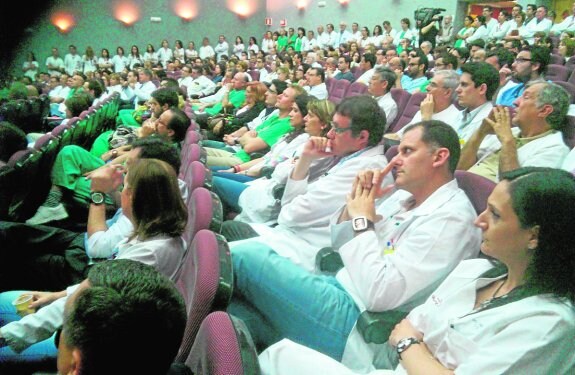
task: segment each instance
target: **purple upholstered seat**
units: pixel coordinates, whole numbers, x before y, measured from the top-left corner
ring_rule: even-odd
[[[245,324],[239,319],[225,312],[217,311],[208,315],[201,324],[196,340],[186,363],[194,373],[218,375],[257,375],[261,373],[255,347]]]
[[[176,358],[177,362],[186,362],[202,321],[211,311],[225,310],[231,299],[233,280],[231,257],[229,248],[224,237],[206,229],[198,232],[189,246],[176,284],[185,299],[188,318],[180,350]]]
[[[485,210],[487,206],[487,199],[496,185],[496,183],[484,177],[467,171],[459,170],[455,172],[455,177],[460,188],[466,193],[478,215]]]
[[[391,92],[392,97],[396,103],[398,108],[398,114],[395,120],[390,124],[388,124],[388,129],[394,129],[396,124],[399,120],[411,96],[411,94],[406,91],[402,89],[396,88],[392,88],[390,92]]]
[[[180,179],[186,182],[187,185],[190,192],[194,190],[199,187],[203,187],[211,190],[212,184],[212,176],[211,172],[205,165],[198,161],[193,161],[186,169],[185,173],[180,173]]]
[[[398,112],[400,117],[395,121],[393,122],[394,124],[393,128],[388,128],[388,132],[395,133],[401,129],[410,122],[418,111],[419,111],[421,102],[425,99],[427,93],[413,93],[409,99],[402,113]]]
[[[56,137],[51,134],[53,133],[46,133],[36,140],[34,144],[34,149],[36,150],[40,150],[44,147],[52,140],[56,138]]]
[[[551,64],[547,66],[547,71],[545,75],[545,79],[552,81],[567,81],[569,77],[569,72],[568,68],[563,65],[555,64]]]
[[[198,187],[192,191],[187,203],[188,213],[188,220],[185,232],[183,238],[189,243],[198,231],[202,229],[209,229],[220,233],[223,217],[223,212],[221,202],[218,196],[214,193],[203,187]]]
[[[358,82],[355,82],[351,83],[347,90],[345,94],[345,97],[349,97],[362,95],[366,95],[368,90],[368,86],[362,83]]]
[[[335,104],[339,104],[346,96],[346,92],[351,83],[343,78],[339,80],[335,80],[332,84],[328,99],[335,103]]]
[[[185,174],[190,164],[194,161],[198,161],[205,164],[207,159],[206,151],[203,147],[198,144],[191,144],[189,145],[185,145],[182,150],[181,155],[181,168],[180,172]]]

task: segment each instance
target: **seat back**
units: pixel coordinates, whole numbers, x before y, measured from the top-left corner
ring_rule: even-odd
[[[346,92],[351,83],[343,78],[339,80],[335,80],[332,85],[331,89],[329,92],[328,99],[335,103],[335,104],[339,104],[346,96]]]
[[[349,97],[362,95],[366,95],[368,90],[368,86],[362,83],[358,82],[354,82],[349,85],[349,86],[346,92],[345,97]]]
[[[550,60],[549,62],[550,64],[563,65],[565,64],[565,58],[562,56],[558,54],[552,53],[550,56]]]
[[[231,254],[227,243],[224,237],[209,230],[201,230],[196,235],[188,248],[184,258],[182,268],[176,283],[185,300],[188,317],[183,339],[176,361],[184,363],[187,359],[203,319],[212,311],[225,310],[231,300],[233,281]]]
[[[214,193],[203,187],[198,187],[191,192],[191,193],[187,203],[188,213],[188,220],[185,232],[183,236],[184,240],[189,243],[194,237],[197,232],[202,229],[209,229],[219,233],[221,231],[221,227],[223,220],[223,210],[221,202],[218,196]]]
[[[212,173],[205,165],[198,161],[193,161],[186,170],[186,173],[180,174],[179,178],[186,182],[187,185],[190,192],[194,191],[197,187],[203,187],[211,191],[212,183]]]
[[[185,145],[182,149],[181,156],[181,162],[182,160],[180,172],[185,174],[190,165],[194,161],[198,161],[205,164],[207,160],[207,156],[206,151],[203,147],[198,144]]]
[[[575,84],[563,81],[554,81],[552,82],[564,88],[570,95],[570,102],[571,104],[575,104]]]
[[[409,100],[406,105],[400,118],[396,122],[395,120],[393,128],[388,128],[388,132],[395,133],[401,129],[410,122],[418,111],[419,111],[421,102],[425,99],[427,93],[415,93],[410,96]]]
[[[569,77],[569,72],[567,68],[563,65],[553,64],[551,64],[547,66],[547,71],[545,75],[546,80],[557,81],[567,81]]]
[[[217,311],[208,315],[201,324],[196,340],[192,348],[186,364],[197,374],[228,375],[257,375],[261,373],[258,361],[256,349],[250,334],[243,321],[225,312]]]
[[[466,194],[470,200],[475,210],[478,215],[486,209],[487,205],[487,199],[496,185],[496,183],[484,177],[467,171],[457,170],[455,173],[455,177],[459,186]]]
[[[388,124],[388,129],[392,129],[395,128],[395,124],[399,121],[411,96],[411,94],[406,91],[402,89],[396,88],[392,88],[390,92],[391,92],[392,97],[397,104],[398,114],[395,119],[391,124]]]

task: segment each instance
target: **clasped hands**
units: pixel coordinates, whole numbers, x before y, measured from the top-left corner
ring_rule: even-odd
[[[363,216],[375,223],[379,221],[382,217],[376,214],[375,205],[375,201],[381,198],[392,191],[396,186],[392,184],[386,186],[382,186],[382,182],[395,166],[393,159],[384,169],[378,169],[361,171],[355,178],[351,191],[347,196],[346,201],[346,207],[347,219]]]
[[[494,107],[490,115],[484,119],[480,127],[480,130],[484,136],[490,134],[494,134],[498,137],[499,141],[503,143],[514,138],[511,129],[512,125],[511,120],[511,116],[509,112],[509,108],[502,106],[498,106]]]

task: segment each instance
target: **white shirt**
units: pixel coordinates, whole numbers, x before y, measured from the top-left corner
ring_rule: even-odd
[[[252,240],[269,246],[280,255],[286,257],[308,270],[313,271],[315,264],[315,256],[318,250],[331,245],[331,237],[329,224],[331,215],[340,208],[351,188],[354,180],[358,172],[365,169],[383,168],[388,164],[383,152],[383,146],[378,145],[361,151],[351,155],[347,159],[343,159],[323,176],[309,184],[307,175],[305,179],[297,181],[289,177],[282,199],[282,206],[278,219],[278,226],[271,228],[262,224],[252,224],[253,229],[257,231],[260,236],[249,240],[237,241],[230,244],[233,254],[233,247],[238,243]],[[389,175],[385,180],[386,184],[392,183],[392,179]]]
[[[156,53],[159,63],[161,63],[165,70],[167,67],[167,62],[173,58],[173,51],[170,49],[165,47],[161,47]]]
[[[457,132],[462,145],[467,141],[480,126],[483,120],[488,116],[494,106],[491,101],[487,101],[482,105],[469,112],[465,109],[461,111],[458,116],[453,119],[445,122],[452,126]]]
[[[551,30],[552,24],[549,19],[545,18],[538,22],[537,18],[535,16],[522,30],[520,27],[519,35],[524,39],[532,46],[534,42],[534,34],[539,31],[543,31],[547,34]]]
[[[315,97],[320,100],[327,99],[328,97],[328,91],[325,83],[322,82],[321,84],[314,86],[304,86],[304,88],[308,94]]]
[[[559,34],[563,32],[564,31],[571,31],[575,30],[575,16],[573,15],[567,17],[560,23],[553,25],[550,31],[556,33],[554,34]]]
[[[486,26],[488,34],[489,35],[491,34],[493,30],[499,23],[496,18],[492,18],[488,21],[490,22],[486,22]]]
[[[274,48],[274,41],[271,39],[263,39],[262,42],[261,48],[263,52],[268,53],[270,49]]]
[[[380,108],[385,112],[386,116],[386,131],[390,124],[394,121],[397,116],[398,111],[397,104],[394,100],[390,91],[384,95],[374,99],[376,99]]]
[[[121,73],[125,68],[128,65],[129,61],[127,57],[125,56],[123,56],[117,55],[113,56],[112,61],[114,68],[114,72],[117,73]]]
[[[569,153],[564,160],[562,164],[561,169],[565,170],[572,173],[575,172],[575,148],[569,152]]]
[[[496,40],[501,40],[509,33],[511,25],[510,23],[506,21],[502,24],[498,23],[491,31],[489,37]]]
[[[225,41],[221,42],[223,43],[219,43],[215,46],[214,51],[216,52],[217,56],[217,61],[220,61],[222,55],[227,55],[229,58],[229,46],[227,42]]]
[[[235,44],[233,47],[233,53],[239,58],[237,59],[241,59],[241,52],[245,51],[245,47],[243,43],[238,43],[240,44]]]
[[[575,328],[575,321],[572,303],[559,301],[544,295],[532,296],[497,307],[473,313],[473,308],[478,289],[501,278],[479,278],[483,273],[494,266],[488,261],[483,259],[462,261],[425,303],[412,311],[407,318],[417,330],[423,332],[424,341],[434,357],[445,367],[454,369],[457,374],[570,374],[575,371],[575,357],[568,354]],[[287,370],[300,375],[320,374],[347,375],[359,373],[324,355],[288,340],[283,340],[264,351],[259,357],[262,374],[283,374]],[[360,373],[379,374],[407,374],[401,364],[394,370],[375,370],[371,363],[375,358],[364,358]],[[387,343],[375,346],[379,354],[392,350]]]
[[[336,43],[334,47],[338,47],[340,45],[344,43],[346,43],[353,38],[352,34],[349,31],[345,30],[342,32],[340,31],[337,35],[336,39]]]
[[[317,37],[318,46],[322,49],[328,46],[329,42],[329,35],[328,33],[324,31],[322,34],[318,34]]]
[[[150,99],[151,95],[151,93],[157,89],[157,88],[153,82],[150,81],[143,83],[133,91],[136,96],[138,101],[146,101]]]
[[[73,55],[69,53],[65,56],[64,62],[64,66],[65,70],[68,75],[73,75],[75,71],[82,71],[83,64],[81,55],[75,54]]]
[[[454,120],[459,116],[461,111],[453,104],[442,111],[432,114],[432,120],[442,121],[452,126],[453,126]],[[411,125],[422,121],[421,111],[418,111],[414,116],[411,121],[396,133],[397,135],[401,136],[407,127]]]
[[[530,166],[537,167],[562,168],[561,167],[570,150],[564,142],[562,133],[558,131],[553,131],[545,136],[538,138],[527,143],[517,149],[517,157],[520,167],[526,167]],[[490,135],[485,138],[478,151],[476,165],[482,162],[483,160],[501,149],[501,144],[496,135]],[[511,129],[515,138],[519,137],[520,132],[520,128],[515,127]]]
[[[50,65],[54,68],[60,69],[64,68],[64,63],[63,59],[59,57],[49,56],[46,60],[46,67],[48,68],[48,72],[51,76],[53,75],[58,77],[62,74],[60,70],[54,70],[49,68]]]
[[[188,96],[195,95],[201,95],[206,96],[211,94],[215,91],[216,85],[212,80],[203,75],[201,75],[186,84]],[[192,77],[187,77],[190,78]]]
[[[481,25],[481,26],[477,28],[471,36],[466,39],[466,43],[468,44],[474,41],[481,39],[485,41],[489,36],[489,32],[485,25]]]
[[[158,236],[142,242],[137,239],[125,240],[117,245],[117,255],[114,259],[130,259],[150,265],[165,276],[174,281],[185,253],[186,244],[181,237],[170,237]],[[12,349],[22,350],[33,344],[49,338],[63,324],[64,308],[67,298],[75,292],[77,285],[68,288],[66,297],[61,298],[41,309],[37,313],[28,315],[19,320],[6,325],[0,329],[2,336],[5,337]]]
[[[153,64],[156,64],[158,61],[157,53],[155,52],[148,52],[146,51],[143,56],[144,61],[149,61]]]
[[[326,33],[329,39],[328,39],[327,43],[328,44],[323,47],[330,46],[336,48],[340,46],[337,43],[339,39],[339,33],[338,33],[334,30],[330,33]]]
[[[209,45],[205,46],[201,46],[199,50],[199,56],[202,60],[215,56],[215,52],[213,48]]]

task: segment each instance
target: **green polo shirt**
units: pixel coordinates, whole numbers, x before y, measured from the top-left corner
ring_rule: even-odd
[[[229,91],[228,101],[236,108],[242,105],[245,101],[245,89],[239,90],[234,90]],[[222,111],[222,102],[218,102],[213,106],[205,109],[205,112],[212,116],[217,114]]]
[[[266,121],[256,128],[258,138],[262,139],[269,147],[273,146],[284,134],[293,131],[294,128],[290,125],[290,121],[289,117],[280,118],[277,114],[267,119]],[[234,154],[235,156],[244,162],[247,162],[251,160],[251,156],[242,149]]]

